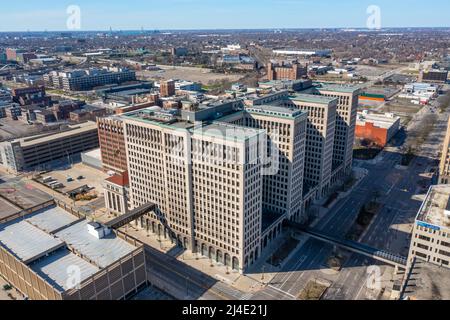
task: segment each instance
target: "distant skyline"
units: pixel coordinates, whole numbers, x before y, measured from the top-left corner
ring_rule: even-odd
[[[381,11],[381,28],[408,27],[450,27],[448,16],[450,9],[450,0],[434,0],[430,2],[421,0],[253,0],[136,0],[122,1],[100,0],[41,0],[39,1],[12,1],[2,4],[0,15],[0,31],[68,31],[67,22],[69,15],[66,9],[71,5],[77,5],[81,11],[81,29],[71,31],[100,31],[112,29],[117,30],[138,30],[142,28],[147,30],[162,29],[166,30],[175,29],[181,30],[198,29],[261,29],[284,28],[365,28],[368,17],[367,8],[371,5],[377,5]]]

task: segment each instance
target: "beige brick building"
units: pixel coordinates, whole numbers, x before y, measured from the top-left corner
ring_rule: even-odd
[[[431,187],[421,207],[415,220],[408,259],[408,264],[411,264],[415,257],[417,257],[428,262],[449,268],[450,258],[450,185],[436,185]]]
[[[353,155],[353,147],[355,136],[355,131],[360,89],[358,87],[352,86],[322,84],[321,86],[316,88],[316,89],[320,95],[332,98],[337,98],[337,113],[335,129],[335,139],[333,151],[333,176],[336,175],[338,179],[340,176],[349,174],[351,172]]]
[[[280,106],[268,105],[257,105],[259,106],[247,107],[244,111],[219,119],[220,120],[247,127],[264,129],[266,131],[271,143],[272,150],[267,150],[270,154],[270,166],[264,174],[263,191],[263,211],[283,215],[288,219],[292,219],[301,220],[302,208],[303,182],[305,155],[307,118],[307,112],[299,110],[295,107],[288,108]]]
[[[450,183],[450,117],[449,119],[448,126],[443,145],[442,153],[440,162],[439,173],[439,182],[442,184],[446,184]]]
[[[133,208],[150,202],[157,204],[158,210],[141,221],[141,226],[164,237],[168,237],[178,244],[231,267],[241,272],[258,258],[260,253],[262,208],[261,202],[262,192],[262,163],[258,156],[266,153],[266,138],[265,131],[218,123],[197,127],[192,123],[163,114],[144,110],[124,116],[127,157],[129,165],[130,199]]]
[[[337,99],[313,95],[297,94],[281,102],[284,106],[295,107],[308,112],[308,120],[306,136],[305,166],[304,173],[304,187],[303,194],[308,193],[310,189],[317,188],[318,192],[317,197],[320,198],[326,195],[330,187],[332,168],[333,147],[335,139],[335,131],[336,115]]]

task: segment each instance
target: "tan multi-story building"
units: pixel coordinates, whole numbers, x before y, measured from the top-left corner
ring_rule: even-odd
[[[333,176],[332,180],[347,175],[351,172],[353,155],[353,147],[355,136],[355,132],[357,115],[357,111],[360,89],[355,86],[333,85],[327,84],[323,84],[315,89],[320,95],[338,99],[337,104],[337,110],[334,148],[333,153]]]
[[[242,111],[219,119],[219,121],[227,122],[246,127],[256,128],[265,130],[270,140],[267,166],[264,172],[262,202],[263,200],[263,212],[273,213],[288,219],[302,220],[302,208],[303,182],[304,169],[306,136],[307,113],[296,108],[289,108],[280,106],[266,105],[256,105],[258,106],[248,107]]]
[[[285,106],[295,107],[308,112],[308,116],[306,138],[304,180],[304,194],[317,187],[318,191],[317,197],[320,198],[326,195],[330,188],[332,169],[333,149],[335,138],[336,110],[338,99],[334,98],[302,94],[298,94],[289,97],[289,99],[279,102]]]
[[[447,267],[448,269],[450,262],[450,185],[436,185],[430,187],[429,191],[421,207],[415,220],[408,259],[409,266],[416,257],[431,263]]]
[[[193,123],[176,118],[167,113],[144,110],[124,115],[126,148],[129,170],[130,198],[132,207],[138,207],[149,202],[157,203],[157,210],[141,221],[141,226],[162,236],[167,237],[184,247],[222,263],[242,272],[260,256],[262,207],[262,163],[260,156],[266,154],[266,136],[264,131],[242,127],[230,124],[218,123],[197,126]]]
[[[444,141],[441,158],[440,162],[439,173],[439,183],[444,184],[449,184],[450,182],[450,118],[449,118],[446,135]]]
[[[261,251],[281,232],[283,220],[289,219],[300,222],[306,219],[306,210],[313,201],[327,195],[332,186],[333,164],[338,98],[311,94],[289,95],[288,91],[274,91],[265,95],[259,94],[246,96],[244,100],[233,99],[202,105],[195,108],[185,108],[177,113],[172,111],[148,109],[138,110],[120,116],[124,125],[124,135],[129,173],[129,187],[130,209],[142,206],[150,202],[156,204],[157,209],[140,220],[140,226],[162,237],[169,238],[181,246],[243,272],[261,255]]]
[[[103,118],[97,118],[98,135],[101,152],[102,163],[105,170],[111,170],[117,173],[122,173],[128,169],[127,164],[124,131],[124,126],[122,118],[115,116]]]

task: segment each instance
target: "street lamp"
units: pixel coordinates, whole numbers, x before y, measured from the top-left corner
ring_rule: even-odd
[[[265,274],[265,266],[262,266],[262,274],[261,278],[262,284],[264,284]]]

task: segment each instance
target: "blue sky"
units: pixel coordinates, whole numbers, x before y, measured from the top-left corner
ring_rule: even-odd
[[[365,27],[368,16],[366,12],[369,5],[378,5],[381,10],[381,27],[450,27],[448,15],[450,11],[450,1],[446,0],[271,0],[105,0],[10,0],[2,3],[0,13],[0,31],[16,31],[67,30],[68,15],[66,11],[69,5],[78,5],[81,10],[81,30],[108,30],[110,26],[115,30],[140,29],[207,29],[254,28],[290,28]]]

